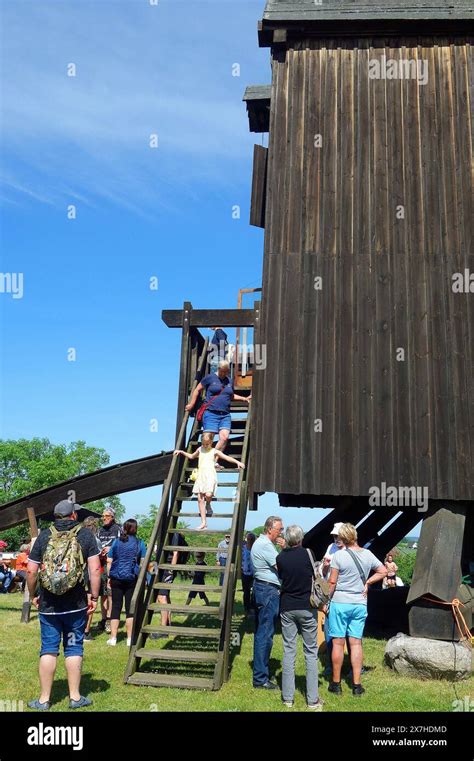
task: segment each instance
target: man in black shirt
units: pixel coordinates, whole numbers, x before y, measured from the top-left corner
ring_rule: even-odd
[[[84,582],[80,581],[62,594],[55,594],[42,586],[37,596],[38,576],[52,533],[50,528],[42,531],[33,546],[28,559],[27,574],[28,589],[34,606],[38,608],[41,631],[41,645],[39,669],[41,693],[38,699],[29,703],[29,707],[39,710],[48,710],[50,706],[50,695],[59,653],[61,638],[63,642],[70,698],[69,708],[78,708],[92,704],[91,700],[80,695],[80,685],[83,651],[84,633],[88,614],[95,610],[99,594],[100,576],[100,566],[98,548],[95,538],[89,529],[82,528],[75,534],[82,553],[84,568],[87,562],[91,593],[89,602]],[[57,532],[68,532],[79,525],[77,515],[80,506],[64,499],[54,507],[54,526]]]
[[[288,526],[285,534],[286,546],[278,556],[276,562],[281,585],[280,611],[284,651],[282,681],[282,700],[287,707],[293,707],[295,687],[295,667],[298,632],[302,635],[306,667],[307,702],[309,708],[320,711],[323,705],[318,695],[318,676],[317,611],[310,606],[313,572],[313,567],[308,550],[302,547],[304,532],[299,526]]]
[[[121,528],[119,524],[115,522],[115,511],[111,508],[105,508],[102,515],[102,524],[97,532],[97,536],[102,548],[100,555],[101,569],[101,585],[100,589],[101,603],[101,612],[102,618],[98,625],[99,630],[103,632],[104,630],[110,633],[110,622],[112,601],[111,592],[111,588],[107,573],[107,559],[108,553],[115,539],[120,536]]]

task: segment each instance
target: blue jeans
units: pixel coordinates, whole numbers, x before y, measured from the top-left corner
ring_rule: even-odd
[[[280,589],[273,585],[268,585],[255,580],[253,585],[256,613],[256,629],[254,637],[253,680],[253,686],[261,686],[270,680],[269,663],[274,634],[279,612],[280,600]]]
[[[222,415],[205,410],[203,417],[203,424],[202,428],[203,432],[219,433],[221,429],[231,430],[232,425],[230,412]]]
[[[0,593],[6,593],[11,585],[13,578],[13,574],[10,572],[5,572],[7,573],[0,572],[0,582],[2,582],[2,586],[0,589]]]
[[[41,644],[40,657],[46,654],[59,655],[61,638],[63,640],[64,657],[83,655],[83,647],[84,633],[87,620],[87,608],[76,612],[52,615],[39,614],[41,634]]]
[[[223,556],[219,557],[219,565],[222,567],[226,567],[227,557],[221,557]],[[223,587],[224,579],[224,573],[221,573],[220,576],[219,585]]]

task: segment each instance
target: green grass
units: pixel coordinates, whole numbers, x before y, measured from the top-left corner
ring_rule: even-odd
[[[135,687],[123,684],[123,675],[128,653],[123,628],[119,632],[119,642],[115,649],[106,646],[107,634],[98,635],[92,642],[86,643],[81,692],[93,698],[95,704],[87,711],[225,711],[232,712],[277,711],[292,712],[282,705],[280,692],[253,691],[251,666],[253,641],[252,627],[242,616],[241,592],[237,598],[233,629],[241,635],[241,646],[233,648],[231,677],[219,692],[204,692],[164,688]],[[339,698],[327,693],[327,680],[320,675],[320,692],[327,711],[382,711],[405,712],[418,711],[451,712],[453,699],[474,695],[473,679],[455,684],[444,681],[424,681],[400,677],[383,665],[385,641],[366,637],[364,641],[365,664],[374,668],[362,679],[367,691],[362,698],[353,698],[348,684],[343,682],[343,696]],[[22,594],[0,595],[0,666],[1,700],[28,701],[38,696],[38,681],[39,625],[36,610],[28,626],[20,623]],[[67,685],[63,656],[58,659],[58,666],[52,698],[52,711],[62,711],[68,708]],[[304,661],[300,641],[298,650],[295,705],[294,710],[305,711],[304,684]],[[281,674],[282,645],[281,636],[277,633],[272,653],[271,666],[279,682]],[[173,602],[180,602],[179,595],[174,595]],[[325,657],[321,655],[321,675]],[[199,608],[198,600],[192,604]]]

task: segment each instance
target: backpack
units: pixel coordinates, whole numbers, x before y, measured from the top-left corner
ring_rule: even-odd
[[[56,595],[62,595],[84,581],[84,568],[85,564],[81,547],[76,536],[83,526],[79,525],[68,531],[58,531],[53,525],[50,529],[51,533],[45,550],[39,574],[39,579],[42,587]]]
[[[329,582],[322,577],[320,570],[321,564],[316,565],[311,550],[307,549],[313,569],[312,588],[311,586],[310,603],[311,607],[322,610],[324,606],[328,604],[329,600]]]

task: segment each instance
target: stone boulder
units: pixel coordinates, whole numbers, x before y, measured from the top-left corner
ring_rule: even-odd
[[[426,638],[415,638],[399,632],[387,642],[384,659],[386,664],[400,675],[428,679],[437,679],[444,678],[452,681],[456,681],[469,678],[472,672],[472,649],[465,644],[435,640]]]

